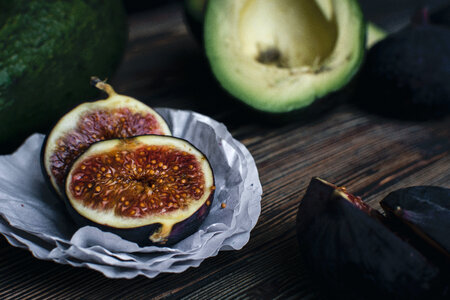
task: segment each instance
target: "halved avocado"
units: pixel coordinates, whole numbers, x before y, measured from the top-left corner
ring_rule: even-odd
[[[184,0],[184,10],[187,24],[194,36],[198,41],[203,41],[203,28],[204,16],[208,0]],[[366,49],[370,49],[374,44],[383,39],[387,36],[387,32],[375,24],[371,22],[367,22],[366,27]]]
[[[348,83],[361,65],[364,52],[366,31],[362,13],[356,0],[280,0],[276,1],[224,0],[209,2],[206,9],[204,33],[206,53],[214,75],[225,90],[235,97],[256,110],[268,113],[284,113],[297,111],[307,107],[317,99],[341,88]]]

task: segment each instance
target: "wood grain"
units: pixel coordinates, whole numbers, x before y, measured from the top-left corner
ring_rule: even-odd
[[[176,299],[319,299],[321,286],[310,279],[301,259],[295,234],[295,221],[298,204],[312,176],[320,176],[332,182],[345,186],[377,209],[380,199],[395,189],[413,185],[437,185],[450,187],[450,119],[418,123],[387,119],[364,112],[349,104],[342,105],[318,118],[277,125],[262,120],[241,107],[218,88],[211,76],[201,50],[184,26],[179,4],[171,4],[150,12],[135,14],[130,18],[130,41],[122,66],[112,81],[118,91],[133,96],[152,105],[194,110],[212,117],[224,123],[235,137],[246,145],[256,160],[263,188],[262,214],[248,244],[241,251],[221,252],[215,257],[207,259],[197,268],[191,268],[181,274],[163,274],[153,279],[141,277],[130,280],[118,280],[108,279],[98,272],[35,259],[29,252],[10,246],[2,236],[0,239],[0,299]],[[393,29],[405,23],[410,13],[420,1],[410,1],[394,7],[391,13],[370,1],[361,1],[373,19]],[[431,1],[434,8],[449,1]]]

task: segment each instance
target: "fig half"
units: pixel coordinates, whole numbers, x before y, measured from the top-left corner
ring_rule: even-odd
[[[151,244],[172,245],[196,231],[208,214],[215,190],[213,173],[207,158],[197,149],[187,141],[175,137],[152,135],[146,135],[132,138],[108,140],[95,143],[75,161],[67,176],[65,188],[69,210],[80,225],[94,225],[142,245]]]
[[[42,164],[46,177],[59,196],[64,197],[64,180],[70,167],[76,158],[92,144],[97,141],[135,136],[148,134],[171,135],[169,128],[164,120],[159,114],[149,107],[136,99],[126,96],[117,94],[110,85],[93,76],[91,83],[108,94],[108,99],[84,103],[78,106],[62,117],[55,126],[47,137],[42,154]]]
[[[382,216],[372,210],[358,198],[348,193],[343,189],[318,178],[313,178],[301,203],[298,211],[297,226],[298,237],[302,253],[306,263],[316,278],[327,286],[326,292],[331,298],[364,299],[414,299],[430,297],[439,298],[443,297],[441,277],[440,270],[429,262],[421,253],[388,229],[380,220]]]

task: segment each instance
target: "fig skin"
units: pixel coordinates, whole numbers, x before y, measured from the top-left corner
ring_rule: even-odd
[[[297,234],[302,255],[305,262],[315,278],[326,286],[325,292],[331,298],[364,299],[420,299],[431,297],[435,299],[444,298],[439,279],[440,272],[418,251],[394,234],[376,218],[371,217],[350,202],[345,194],[339,191],[337,187],[318,178],[313,178],[299,207],[297,218]]]
[[[188,218],[174,225],[170,234],[164,242],[153,242],[148,238],[160,229],[161,224],[152,224],[145,226],[138,227],[130,229],[122,229],[96,223],[88,219],[81,215],[71,206],[70,202],[66,196],[65,201],[66,207],[71,217],[79,227],[89,226],[96,227],[103,231],[113,233],[124,239],[135,243],[142,247],[149,246],[162,246],[169,247],[174,245],[189,236],[198,231],[198,230],[208,215],[214,198],[214,193],[213,191],[207,201],[210,201],[211,205],[207,206],[206,202],[192,215]]]
[[[380,204],[386,213],[387,217],[402,229],[406,231],[408,235],[416,235],[416,240],[420,240],[431,248],[436,249],[434,255],[443,255],[442,261],[446,262],[449,267],[450,265],[450,189],[433,186],[418,186],[405,188],[392,192],[381,201]]]
[[[450,86],[447,81],[450,76],[450,61],[448,53],[450,53],[450,28],[442,26],[424,24],[410,27],[389,36],[371,48],[366,58],[365,64],[361,71],[355,98],[355,104],[367,110],[384,116],[410,120],[425,120],[441,118],[450,114]]]
[[[183,139],[170,136],[148,135],[144,135],[124,139],[104,141],[100,141],[91,145],[86,152],[77,159],[70,170],[65,182],[66,190],[65,203],[70,215],[79,226],[92,226],[97,227],[102,230],[116,234],[126,240],[136,243],[141,246],[172,246],[197,231],[208,215],[213,202],[215,190],[215,182],[213,173],[208,160],[201,151],[187,141]],[[209,194],[196,201],[202,201],[196,210],[190,215],[184,218],[179,218],[175,223],[170,218],[170,214],[166,222],[159,223],[152,221],[150,224],[125,228],[111,224],[105,224],[88,218],[74,208],[69,198],[70,188],[69,188],[73,170],[77,168],[86,157],[89,158],[92,151],[98,151],[93,148],[102,146],[107,143],[118,143],[117,147],[118,151],[126,150],[128,144],[133,149],[142,146],[152,146],[152,144],[144,144],[153,138],[169,141],[167,145],[171,145],[169,142],[174,141],[183,143],[192,149],[188,150],[180,148],[182,150],[200,154],[201,159],[195,154],[197,161],[202,161],[203,166],[208,165],[209,171],[205,170],[205,166],[201,168],[205,177],[205,185],[204,192]],[[160,231],[164,226],[162,223],[169,225],[169,231],[167,235],[159,235]],[[93,152],[93,156],[98,155],[98,152]],[[207,180],[206,177],[210,178],[211,183]],[[154,239],[155,235],[161,238]]]

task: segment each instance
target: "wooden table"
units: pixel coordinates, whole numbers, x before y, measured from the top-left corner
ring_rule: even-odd
[[[303,265],[296,239],[295,221],[298,205],[312,176],[319,176],[345,187],[361,196],[372,206],[378,208],[378,201],[394,189],[414,185],[437,185],[450,187],[450,120],[423,122],[408,122],[382,118],[360,110],[348,104],[342,105],[314,120],[298,121],[283,125],[273,125],[258,119],[231,100],[213,83],[200,47],[188,33],[182,19],[181,5],[170,4],[150,11],[130,15],[130,40],[123,64],[112,81],[119,92],[133,96],[152,105],[194,110],[224,122],[235,138],[246,145],[256,160],[263,188],[262,213],[247,245],[241,251],[221,252],[215,257],[207,259],[197,268],[192,268],[180,274],[163,274],[153,279],[139,277],[131,280],[106,278],[96,271],[37,260],[28,252],[10,246],[2,236],[0,240],[0,299],[48,298],[53,299],[145,299],[154,298],[217,299],[231,298],[256,299],[317,299],[320,288],[313,283]],[[361,1],[367,17],[392,30],[400,28],[420,1],[402,0],[395,1],[395,5],[383,6],[394,1],[368,1]],[[433,9],[450,1],[428,1]]]

